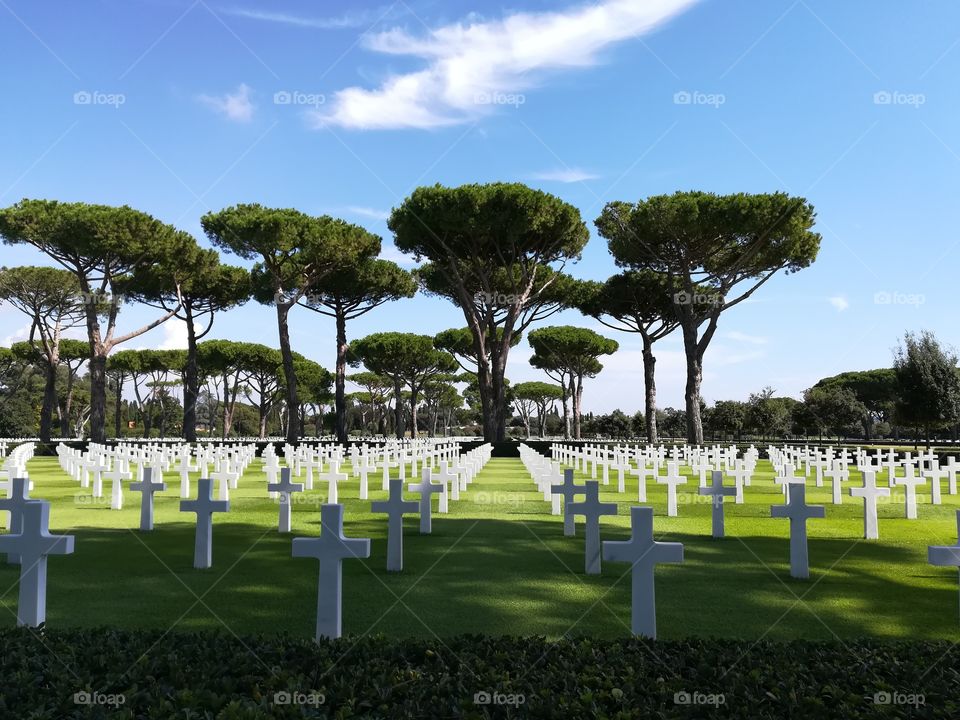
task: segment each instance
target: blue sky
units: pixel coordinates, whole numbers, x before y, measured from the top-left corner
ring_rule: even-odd
[[[952,346],[960,343],[952,315],[959,245],[953,217],[960,174],[960,5],[951,1],[832,0],[609,0],[591,3],[521,0],[508,4],[413,0],[406,3],[231,0],[93,0],[83,3],[0,0],[3,111],[0,115],[0,206],[30,197],[131,205],[202,237],[200,215],[241,201],[340,215],[384,236],[384,256],[412,265],[394,249],[383,219],[417,184],[520,181],[553,193],[578,206],[594,235],[573,274],[601,279],[615,271],[604,242],[592,231],[602,203],[692,188],[719,192],[783,190],[806,197],[817,207],[822,246],[817,263],[800,273],[771,281],[750,301],[726,313],[705,362],[705,399],[743,398],[767,384],[790,396],[835,372],[889,365],[892,349],[905,330],[931,329]],[[585,410],[638,409],[642,403],[640,352],[634,337],[606,330],[622,347],[585,391]],[[422,297],[378,309],[348,328],[353,337],[384,328],[429,333],[464,324],[456,309],[438,300]],[[276,344],[272,310],[252,304],[219,317],[212,336]],[[299,309],[292,320],[294,349],[332,366],[334,329],[328,320]],[[682,405],[682,341],[675,335],[658,343],[660,405]],[[183,342],[183,328],[170,323],[129,345],[175,347]],[[0,308],[0,343],[21,338],[25,320],[10,308]],[[526,365],[526,342],[514,350],[508,374],[515,381],[539,377]],[[0,246],[0,265],[45,262],[27,250]],[[150,318],[150,311],[125,307],[119,329],[131,328]],[[573,312],[546,321],[597,325]]]

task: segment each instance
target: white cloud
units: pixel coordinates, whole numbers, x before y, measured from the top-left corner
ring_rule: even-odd
[[[402,267],[410,268],[418,265],[417,261],[411,256],[404,254],[391,244],[382,246],[379,258],[391,261]]]
[[[763,345],[767,343],[767,338],[759,336],[751,335],[737,331],[731,331],[724,334],[725,338],[739,342],[755,345]]]
[[[200,95],[197,100],[234,122],[251,122],[256,107],[251,100],[252,89],[244,83],[241,83],[235,92],[220,96]]]
[[[349,206],[344,209],[348,213],[365,217],[378,220],[384,220],[388,219],[390,215],[390,211],[360,206]]]
[[[536,173],[531,176],[534,179],[548,181],[554,181],[564,183],[576,183],[599,178],[601,176],[583,170],[572,168],[561,169]]]
[[[370,50],[386,54],[419,58],[427,64],[422,70],[392,76],[374,90],[351,86],[334,93],[330,108],[312,113],[316,126],[333,125],[356,129],[434,128],[466,122],[502,104],[517,106],[526,101],[521,92],[534,86],[542,71],[593,66],[599,62],[599,52],[612,44],[647,34],[678,13],[693,5],[697,0],[610,0],[554,12],[516,12],[496,21],[472,20],[436,28],[425,36],[414,36],[399,28],[369,36],[365,43]]]
[[[160,350],[186,349],[188,345],[187,323],[176,318],[172,318],[161,325],[165,337],[157,347]]]
[[[833,296],[828,298],[828,302],[839,312],[845,311],[849,306],[849,302],[845,296],[840,295],[838,296]]]
[[[322,17],[312,17],[302,16],[281,12],[271,12],[248,8],[233,7],[219,8],[218,11],[223,14],[236,17],[304,28],[321,29],[342,29],[364,27],[376,22],[402,14],[398,12],[395,5],[384,8],[372,9],[367,11],[346,13],[338,16]]]
[[[29,338],[29,334],[32,324],[28,322],[24,326],[18,328],[12,333],[4,338],[1,344],[5,347],[10,347],[13,343],[24,341]]]

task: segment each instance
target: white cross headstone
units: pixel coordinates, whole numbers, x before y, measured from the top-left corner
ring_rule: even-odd
[[[791,577],[805,579],[809,577],[808,549],[806,523],[809,518],[825,518],[825,508],[821,506],[807,505],[805,501],[805,485],[797,484],[791,489],[790,496],[785,505],[771,506],[771,516],[775,518],[790,518],[790,551]]]
[[[712,472],[711,482],[711,486],[707,488],[702,487],[698,489],[701,496],[711,496],[712,512],[712,537],[717,538],[722,538],[725,536],[724,531],[724,517],[723,496],[737,496],[737,489],[733,487],[723,487],[723,471],[716,470]]]
[[[25,478],[15,477],[9,480],[9,497],[0,500],[0,510],[6,510],[10,513],[9,533],[18,535],[22,530],[22,509],[25,504],[32,501],[29,497],[29,480]],[[8,553],[7,560],[9,564],[20,564],[20,556],[16,553]]]
[[[153,467],[145,467],[143,475],[143,479],[139,482],[131,483],[129,487],[131,491],[137,491],[141,493],[140,531],[145,532],[152,531],[154,526],[154,493],[166,490],[166,486],[163,482],[155,483],[152,481],[153,473]]]
[[[877,487],[876,482],[876,473],[872,471],[863,471],[863,487],[849,489],[851,496],[863,498],[864,504],[864,538],[869,539],[878,539],[877,498],[890,495],[890,489]]]
[[[123,464],[120,458],[116,457],[113,461],[111,469],[104,476],[111,481],[111,508],[117,510],[122,509],[123,492],[122,485],[123,480],[129,480],[132,476],[131,472],[123,470]]]
[[[956,513],[956,517],[958,532],[958,543],[954,545],[944,546],[928,546],[928,563],[935,566],[952,567],[960,569],[960,509]]]
[[[894,483],[904,486],[905,490],[905,517],[908,519],[917,519],[917,499],[916,492],[919,485],[925,484],[926,479],[914,474],[914,467],[912,463],[905,463],[905,476],[896,478]]]
[[[347,558],[368,558],[370,554],[370,539],[348,538],[343,534],[343,506],[339,504],[323,504],[321,508],[321,533],[319,538],[297,537],[292,541],[292,557],[312,557],[319,561],[318,599],[317,604],[316,640],[323,638],[337,639],[342,635],[342,559]]]
[[[668,472],[666,476],[657,478],[657,483],[667,485],[668,495],[668,516],[673,517],[677,517],[677,486],[687,483],[687,479],[683,476],[679,474],[676,463],[672,462],[668,464]]]
[[[47,574],[47,557],[51,555],[72,554],[74,550],[74,536],[55,536],[49,533],[50,503],[44,500],[31,500],[21,505],[22,525],[19,533],[0,535],[0,552],[19,555],[21,569],[20,574],[17,619],[18,626],[37,627],[45,623]],[[1,503],[10,501],[0,499]]]
[[[432,495],[441,492],[441,486],[431,483],[431,472],[429,468],[423,468],[421,476],[421,482],[409,485],[408,490],[419,493],[420,529],[420,534],[431,534],[432,530]]]
[[[601,574],[601,566],[600,518],[604,515],[617,515],[618,503],[603,503],[599,501],[599,486],[597,481],[586,481],[583,492],[585,496],[584,500],[570,503],[565,507],[565,513],[575,516],[582,515],[585,519],[585,574]]]
[[[229,500],[212,500],[212,480],[208,478],[200,478],[197,483],[198,496],[196,500],[182,500],[180,504],[180,512],[195,512],[197,517],[195,539],[194,569],[204,569],[212,567],[212,514],[216,512],[229,512]]]
[[[412,513],[419,511],[419,504],[414,501],[403,501],[403,481],[399,479],[390,479],[389,500],[381,501],[376,501],[371,504],[371,513],[386,513],[388,517],[387,560],[387,571],[400,572],[403,568],[403,514]]]
[[[575,496],[584,494],[585,486],[575,484],[574,479],[574,473],[573,469],[568,468],[564,470],[564,479],[563,484],[557,484],[551,485],[551,493],[558,497],[562,497],[564,501],[564,536],[571,537],[575,535],[575,519],[574,514],[569,511],[569,507],[574,501]]]
[[[631,510],[631,539],[627,541],[603,541],[603,559],[613,562],[628,562],[632,564],[632,600],[631,625],[633,634],[656,639],[656,622],[654,576],[655,565],[661,563],[683,563],[683,545],[679,543],[656,542],[653,538],[653,508],[633,506]]]
[[[303,484],[291,482],[290,477],[291,473],[289,467],[280,468],[280,482],[268,484],[267,488],[269,492],[275,493],[279,494],[278,532],[282,533],[286,533],[290,532],[291,526],[291,497],[293,492],[302,492],[304,488]]]

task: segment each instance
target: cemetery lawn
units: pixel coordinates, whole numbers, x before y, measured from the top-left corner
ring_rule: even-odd
[[[726,501],[726,539],[710,538],[710,506],[696,496],[697,480],[691,477],[681,490],[679,518],[666,518],[666,486],[648,483],[648,505],[654,506],[656,539],[684,543],[685,563],[659,566],[655,576],[660,638],[711,637],[756,640],[879,638],[960,640],[957,572],[927,565],[927,545],[955,544],[960,497],[943,492],[943,506],[929,505],[929,490],[918,495],[918,521],[904,520],[902,493],[879,507],[880,541],[862,540],[862,502],[846,492],[862,480],[853,469],[840,507],[830,504],[829,479],[821,489],[808,484],[807,502],[827,506],[827,518],[808,522],[811,579],[804,582],[789,576],[788,521],[770,518],[770,505],[783,503],[769,461],[760,461],[742,506]],[[347,536],[372,538],[371,558],[343,562],[343,628],[345,634],[432,638],[464,634],[621,637],[630,635],[630,578],[628,565],[604,562],[602,576],[584,576],[582,523],[576,539],[562,536],[562,518],[553,516],[518,458],[493,458],[446,515],[434,515],[432,536],[419,536],[417,516],[405,517],[405,566],[402,574],[386,573],[386,516],[370,514],[370,500],[386,499],[378,476],[372,476],[369,501],[358,501],[358,478],[340,484]],[[35,497],[51,500],[51,532],[76,535],[75,555],[49,557],[47,625],[52,628],[112,626],[182,630],[217,629],[239,636],[286,633],[304,637],[313,636],[318,573],[316,560],[291,558],[291,537],[319,534],[319,503],[325,499],[325,483],[295,498],[291,535],[277,534],[277,505],[266,497],[264,475],[256,459],[231,495],[231,512],[214,516],[213,569],[193,570],[194,514],[179,513],[179,479],[168,472],[166,492],[156,494],[154,532],[138,532],[140,494],[124,490],[124,510],[109,510],[109,481],[104,484],[105,502],[92,503],[90,493],[61,471],[54,457],[38,457],[28,463]],[[601,501],[619,501],[619,515],[601,520],[603,539],[627,539],[630,506],[636,504],[637,478],[628,475],[625,494],[616,493],[616,471],[601,489]],[[19,567],[0,563],[0,624],[14,627]]]

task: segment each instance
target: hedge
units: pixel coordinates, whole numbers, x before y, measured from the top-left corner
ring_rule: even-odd
[[[711,640],[666,641],[571,639],[554,642],[538,638],[464,636],[426,641],[362,637],[319,643],[289,636],[241,638],[225,632],[182,633],[153,631],[12,629],[0,632],[0,718],[89,718],[226,719],[329,717],[334,718],[456,718],[521,717],[569,719],[588,718],[845,718],[960,718],[958,665],[952,643],[941,642],[754,643]]]

